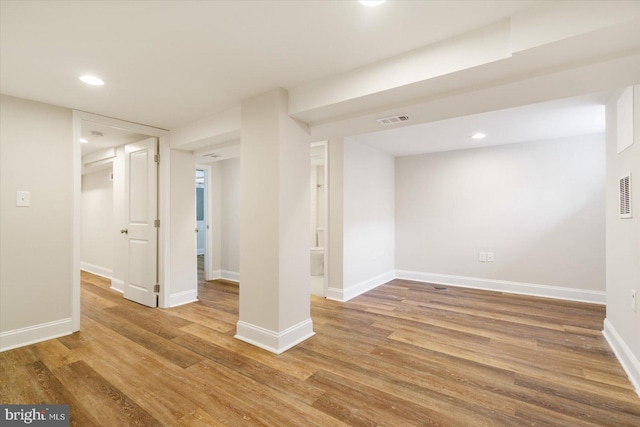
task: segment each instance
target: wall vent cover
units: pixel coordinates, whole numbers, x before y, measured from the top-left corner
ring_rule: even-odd
[[[632,218],[631,205],[632,207],[631,198],[631,173],[629,173],[619,178],[619,217],[625,219]]]
[[[397,115],[399,116],[388,117],[384,118],[376,119],[377,122],[384,126],[386,126],[398,123],[409,121],[412,119],[409,115]]]

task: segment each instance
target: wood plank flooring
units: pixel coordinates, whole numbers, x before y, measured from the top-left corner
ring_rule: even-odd
[[[427,426],[640,426],[640,401],[601,334],[605,310],[601,306],[458,288],[438,290],[432,285],[396,280],[344,304],[313,297],[311,310],[316,336],[281,355],[274,355],[232,338],[238,318],[238,286],[224,282],[200,282],[200,302],[171,309],[149,309],[131,302],[111,290],[106,279],[82,273],[82,329],[79,333],[0,354],[1,403],[70,403],[72,426]]]

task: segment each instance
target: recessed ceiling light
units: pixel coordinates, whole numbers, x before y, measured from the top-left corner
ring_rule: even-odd
[[[473,139],[479,140],[480,139],[484,139],[486,136],[487,135],[481,132],[476,132],[478,133],[474,133],[471,137]]]
[[[360,0],[359,2],[363,5],[370,7],[374,7],[384,3],[385,0]]]
[[[85,138],[80,138],[80,143],[85,144],[83,143],[88,143],[88,140]]]
[[[101,86],[105,84],[103,80],[97,77],[89,75],[84,75],[79,77],[80,80],[85,83],[91,85],[97,86]]]

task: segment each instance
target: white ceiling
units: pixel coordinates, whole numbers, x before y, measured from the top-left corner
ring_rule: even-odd
[[[540,141],[573,136],[600,133],[605,132],[605,106],[609,93],[597,93],[588,95],[471,115],[411,126],[409,121],[402,128],[397,125],[381,126],[382,131],[354,136],[353,139],[383,151],[394,156],[405,156],[433,152],[446,151],[532,141]],[[469,137],[478,131],[486,134],[486,138],[477,141]]]
[[[212,161],[205,155],[215,151],[221,159],[239,156],[240,101],[279,86],[289,90],[290,102],[297,103],[291,117],[310,123],[314,140],[358,134],[353,138],[397,156],[602,132],[604,128],[603,106],[608,90],[638,82],[637,72],[640,68],[640,6],[622,2],[468,1],[389,1],[376,8],[363,7],[356,0],[334,1],[16,1],[0,1],[0,92],[11,95],[171,130],[172,145],[177,130],[194,138],[179,148],[196,151],[199,161]],[[441,75],[369,94],[364,86],[400,76],[404,72],[425,66],[445,69]],[[83,148],[83,154],[106,147],[132,142],[142,136],[103,128],[104,138],[92,138]],[[521,43],[519,50],[501,49],[481,40],[508,25],[510,43]],[[405,113],[413,115],[415,126],[379,127],[374,118]],[[79,74],[94,73],[107,81],[103,87],[89,87],[78,80]],[[480,143],[469,139],[469,135],[481,129],[489,136]],[[531,34],[541,44],[536,48],[525,46]],[[402,62],[417,55],[433,62]],[[598,91],[593,95],[543,102]],[[473,47],[457,51],[456,41]],[[83,134],[92,129],[91,123],[83,123]],[[212,134],[198,133],[199,125],[210,130]],[[439,52],[450,52],[439,64]],[[477,62],[464,62],[480,52]],[[571,20],[582,12],[588,18]],[[580,34],[580,24],[591,30]],[[397,64],[414,64],[408,70]],[[323,104],[323,94],[333,101]],[[351,90],[357,95],[340,97]],[[529,18],[538,25],[528,27]]]
[[[89,142],[81,144],[81,151],[83,156],[88,154],[108,148],[115,147],[134,142],[147,138],[148,136],[100,124],[84,121],[82,125],[81,136]],[[102,136],[94,134],[99,132]]]
[[[524,1],[389,1],[376,8],[367,8],[354,1],[1,1],[0,9],[0,89],[2,93],[168,129],[238,105],[241,100],[277,87],[286,89],[359,67],[473,30],[507,18],[516,11],[540,2]],[[87,87],[77,77],[87,73],[101,76],[107,83],[101,87]]]

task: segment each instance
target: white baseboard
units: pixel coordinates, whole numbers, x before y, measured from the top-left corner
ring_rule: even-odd
[[[254,325],[242,321],[238,321],[237,326],[237,331],[235,338],[276,354],[280,354],[314,335],[312,320],[308,319],[280,332],[276,332]]]
[[[224,270],[215,270],[210,272],[210,280],[216,280],[221,279],[225,280],[240,283],[240,273],[232,271]]]
[[[186,291],[173,294],[169,295],[169,307],[174,307],[194,302],[198,301],[197,294],[197,290],[189,290],[191,291]]]
[[[640,396],[640,361],[636,358],[627,345],[620,336],[609,320],[605,318],[603,334],[609,345],[615,354],[621,365],[627,374],[631,382],[635,389],[636,393]]]
[[[333,287],[329,287],[325,298],[342,302],[345,302],[377,287],[394,279],[395,279],[395,271],[390,271],[379,275],[343,289]]]
[[[103,267],[88,263],[85,262],[81,262],[80,265],[81,270],[109,279],[111,279],[113,275],[113,270],[108,268]]]
[[[119,279],[112,278],[111,281],[111,289],[120,293],[124,293],[124,281],[123,281]]]
[[[603,291],[596,291],[545,285],[498,280],[430,273],[400,270],[396,270],[395,275],[396,279],[402,279],[437,284],[495,291],[518,294],[550,298],[566,300],[599,304],[605,305],[606,301],[606,293]]]
[[[221,278],[225,280],[236,282],[240,283],[240,273],[238,272],[229,271],[225,270],[221,270]]]
[[[69,335],[73,333],[72,319],[69,318],[41,324],[0,333],[0,352],[56,338],[63,336]]]

